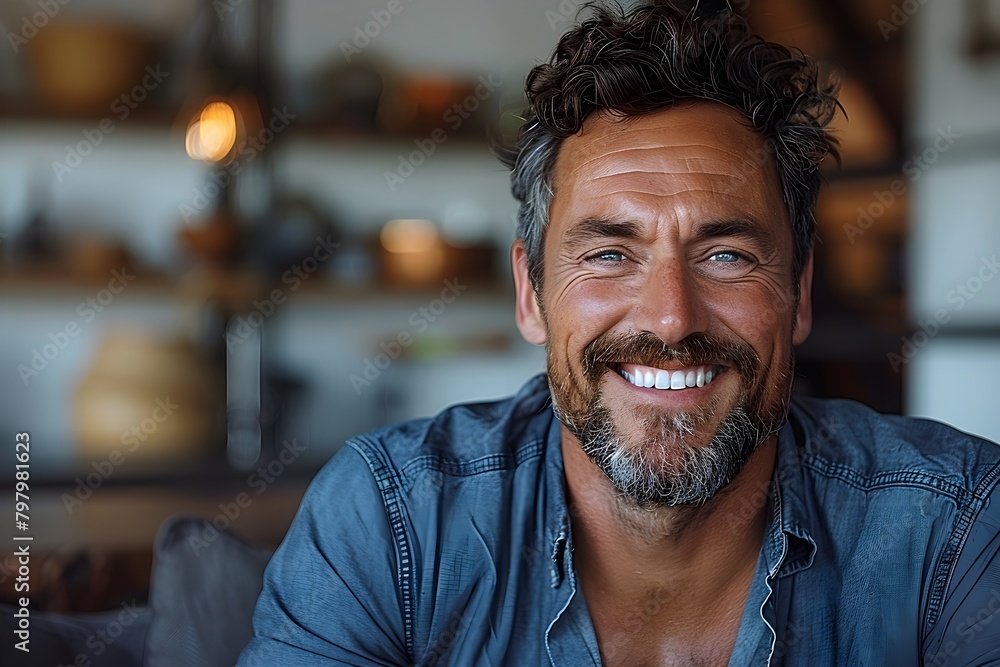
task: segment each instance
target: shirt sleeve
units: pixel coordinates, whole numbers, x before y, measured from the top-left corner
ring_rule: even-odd
[[[411,665],[405,647],[400,598],[396,582],[397,562],[391,530],[382,498],[370,469],[362,455],[348,443],[335,454],[312,482],[286,537],[269,562],[253,618],[254,636],[240,656],[238,667],[361,665]]]
[[[1000,487],[995,487],[973,523],[958,559],[948,592],[945,597],[940,617],[924,643],[925,648],[924,665],[938,667],[962,667],[1000,665]]]

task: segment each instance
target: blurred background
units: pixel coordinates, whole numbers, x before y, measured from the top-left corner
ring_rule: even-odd
[[[251,500],[227,521],[232,531],[267,545],[279,542],[312,475],[348,437],[387,423],[430,414],[453,402],[506,396],[544,367],[544,352],[522,341],[514,325],[508,256],[516,211],[507,173],[490,153],[489,142],[516,137],[524,77],[573,22],[580,3],[570,0],[359,0],[349,3],[318,0],[2,0],[0,15],[0,223],[0,429],[13,452],[13,433],[31,434],[31,514],[37,555],[33,604],[52,611],[94,611],[147,593],[153,538],[164,518],[179,511],[217,517],[243,492]],[[830,163],[820,204],[813,334],[799,352],[797,392],[855,399],[885,411],[931,417],[1000,440],[1000,265],[1000,3],[996,0],[734,0],[733,5],[768,39],[800,47],[843,81],[842,166]],[[1,599],[11,599],[10,558],[3,562]],[[13,487],[12,462],[0,484]]]

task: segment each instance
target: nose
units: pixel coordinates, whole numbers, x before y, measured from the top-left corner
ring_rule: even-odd
[[[640,331],[647,331],[655,335],[668,345],[674,345],[693,333],[706,331],[708,323],[708,310],[699,292],[696,278],[684,261],[674,257],[658,259],[646,274],[642,285],[636,293],[637,302],[633,311],[633,325]]]

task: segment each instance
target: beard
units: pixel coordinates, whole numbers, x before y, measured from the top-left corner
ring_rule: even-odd
[[[604,335],[588,345],[583,354],[583,381],[574,381],[570,368],[559,369],[550,351],[546,359],[555,415],[580,442],[585,453],[605,474],[622,495],[644,509],[704,505],[739,474],[761,443],[779,430],[786,417],[792,382],[794,362],[792,354],[779,362],[770,394],[761,373],[760,359],[746,342],[725,340],[706,334],[693,334],[672,347],[647,332],[630,335]],[[631,409],[636,432],[642,433],[641,442],[629,442],[602,395],[601,384],[607,372],[617,373],[616,365],[623,362],[662,368],[668,363],[686,366],[725,365],[726,373],[736,372],[743,381],[735,405],[719,420],[719,396],[695,410],[666,412],[648,405]],[[698,444],[718,421],[706,444]]]

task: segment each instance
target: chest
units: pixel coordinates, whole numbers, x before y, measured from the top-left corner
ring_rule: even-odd
[[[590,611],[603,663],[607,667],[724,667],[728,665],[738,634],[743,608],[742,600],[715,605],[712,613],[701,617],[673,615],[668,607],[668,597],[654,594],[629,606],[594,605]]]

